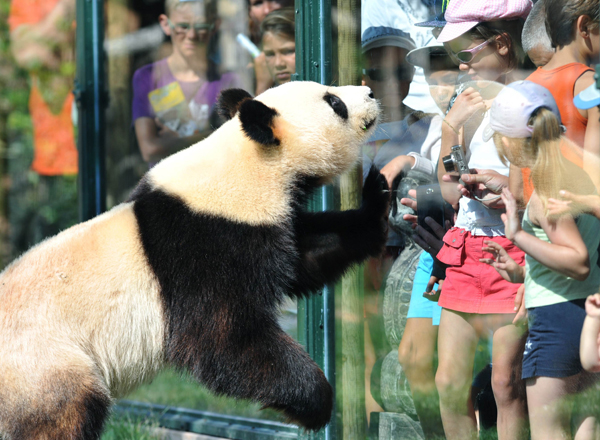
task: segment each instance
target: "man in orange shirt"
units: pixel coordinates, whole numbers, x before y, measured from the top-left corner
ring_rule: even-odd
[[[12,233],[11,238],[15,253],[24,250],[36,242],[69,226],[77,221],[77,185],[78,157],[72,118],[74,107],[72,90],[75,68],[75,34],[74,30],[75,0],[12,0],[8,22],[10,27],[11,50],[16,63],[30,73],[29,109],[33,131],[33,158],[30,169],[40,177],[20,180],[15,176],[11,190],[10,205]]]

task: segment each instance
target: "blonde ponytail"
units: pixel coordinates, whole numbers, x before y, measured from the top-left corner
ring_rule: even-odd
[[[564,157],[561,151],[562,143],[573,143],[562,136],[562,130],[556,115],[549,109],[542,107],[532,114],[529,121],[529,126],[533,128],[532,136],[528,138],[510,138],[495,132],[494,141],[501,159],[506,166],[509,162],[521,168],[530,167],[530,178],[536,193],[542,202],[544,209],[546,211],[548,199],[553,198],[559,199],[559,190],[566,190],[576,194],[595,194],[595,188],[587,173]],[[507,152],[501,139],[505,138],[511,147]],[[583,212],[573,209],[569,214],[576,216]]]
[[[558,194],[561,189],[565,189],[565,178],[568,174],[566,161],[561,152],[562,131],[557,118],[551,110],[544,108],[540,108],[530,117],[530,124],[533,128],[532,136],[527,143],[530,157],[535,158],[534,164],[531,168],[531,178],[534,187],[545,208],[548,198],[558,198]]]
[[[542,202],[545,212],[549,198],[560,199],[559,190],[566,190],[576,194],[595,194],[595,187],[587,173],[564,157],[561,151],[561,144],[572,142],[563,137],[560,124],[556,116],[550,109],[540,108],[530,117],[530,124],[533,128],[532,136],[527,143],[532,156],[536,158],[534,164],[531,168],[531,179],[536,192]],[[576,209],[572,209],[569,215],[576,216],[582,213]]]

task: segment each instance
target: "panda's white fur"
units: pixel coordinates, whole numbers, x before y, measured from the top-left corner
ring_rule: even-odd
[[[256,400],[284,411],[290,418],[311,429],[321,428],[330,418],[332,394],[323,375],[297,344],[280,332],[271,317],[283,294],[303,295],[320,283],[319,275],[310,283],[295,279],[286,265],[273,275],[270,268],[252,267],[254,256],[266,246],[264,261],[294,262],[310,251],[311,239],[326,247],[338,226],[325,218],[324,229],[304,242],[287,230],[293,227],[300,234],[323,226],[311,226],[297,210],[299,185],[324,183],[348,169],[357,160],[359,148],[368,136],[380,110],[367,87],[326,87],[315,83],[293,82],[265,92],[251,105],[276,111],[276,116],[266,124],[280,145],[265,145],[255,141],[237,114],[207,139],[158,163],[146,176],[132,199],[89,221],[73,227],[41,243],[12,263],[0,276],[0,436],[6,440],[31,439],[98,438],[111,401],[152,378],[168,361],[189,369],[214,392]],[[339,219],[352,219],[352,230],[373,228],[372,239],[331,273],[324,267],[324,280],[337,276],[351,264],[377,252],[385,240],[385,227],[380,227],[387,207],[375,184],[376,172],[371,180],[374,214],[364,209]],[[282,370],[266,371],[275,367],[238,365],[246,355],[244,346],[237,346],[233,331],[250,338],[247,344],[268,345],[281,349]],[[167,233],[170,223],[181,220],[180,213],[168,220],[174,206],[187,219],[185,225],[215,228],[215,243],[194,242],[194,228],[183,227]],[[255,242],[240,243],[240,257],[237,249],[218,248],[238,227],[255,234]],[[232,269],[219,273],[187,283],[186,277],[206,264],[218,264],[221,259]],[[328,94],[337,95],[346,105],[348,118],[341,118],[323,97]],[[151,228],[165,220],[166,243]],[[301,274],[319,259],[313,255],[307,255]],[[215,374],[203,356],[209,355],[221,372]],[[208,290],[195,299],[189,297],[201,286]],[[335,252],[350,253],[346,244],[337,244]],[[266,383],[244,384],[253,375]],[[207,336],[194,342],[198,326]],[[233,376],[219,380],[229,364]],[[256,292],[243,290],[254,281]],[[271,374],[274,390],[266,389]],[[226,351],[233,340],[236,349]],[[190,269],[178,273],[182,264]],[[239,297],[241,304],[228,304]],[[263,278],[254,278],[253,269]],[[192,306],[180,306],[180,300]],[[187,255],[200,248],[199,254]]]
[[[351,86],[329,88],[313,82],[290,82],[265,92],[256,99],[275,109],[280,115],[274,128],[275,136],[282,140],[280,148],[268,151],[258,148],[248,148],[247,137],[241,129],[239,118],[233,118],[212,135],[210,143],[202,142],[166,159],[153,168],[149,174],[153,185],[173,194],[180,195],[189,207],[201,212],[208,212],[252,224],[277,223],[289,214],[292,186],[298,175],[318,175],[324,183],[346,170],[357,161],[359,149],[368,132],[364,130],[365,125],[377,118],[379,110],[374,100],[369,97],[370,89]],[[323,100],[323,95],[329,90],[339,96],[352,111],[349,122],[341,120]],[[309,105],[294,105],[301,102]],[[203,157],[203,161],[198,160],[199,155]]]
[[[159,299],[159,286],[147,263],[139,240],[136,222],[130,203],[125,203],[85,223],[79,224],[40,244],[17,260],[4,271],[1,278],[0,321],[3,330],[0,334],[0,390],[10,383],[11,369],[25,371],[30,380],[42,372],[44,363],[50,371],[55,367],[51,359],[59,364],[77,361],[101,375],[111,395],[121,396],[141,381],[152,377],[162,365],[164,337],[162,309]],[[20,394],[28,395],[29,391],[20,383]]]

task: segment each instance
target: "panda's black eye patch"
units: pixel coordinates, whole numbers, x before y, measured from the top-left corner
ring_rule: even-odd
[[[329,93],[324,96],[324,100],[331,106],[335,113],[343,119],[346,120],[348,119],[348,111],[346,106],[344,102],[338,97]]]

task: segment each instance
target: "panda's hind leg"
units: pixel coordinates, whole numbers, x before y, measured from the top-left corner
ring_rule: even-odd
[[[108,392],[101,381],[89,372],[71,368],[66,368],[61,370],[49,370],[39,378],[29,383],[15,393],[5,394],[9,389],[0,392],[0,400],[4,399],[5,407],[0,412],[0,427],[5,440],[95,440],[100,438],[104,423],[109,413],[111,402]]]

